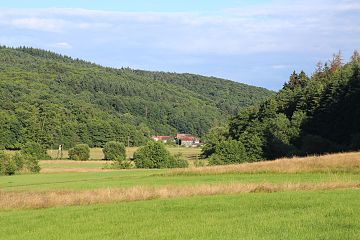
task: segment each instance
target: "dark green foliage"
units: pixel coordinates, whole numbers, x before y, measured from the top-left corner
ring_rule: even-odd
[[[241,110],[237,117],[231,119],[228,134],[217,138],[221,141],[225,138],[239,141],[244,145],[248,159],[254,160],[263,159],[273,159],[286,156],[327,153],[341,151],[356,150],[360,148],[359,140],[360,132],[360,64],[358,60],[358,53],[354,53],[350,63],[343,65],[341,61],[341,56],[335,55],[332,61],[324,67],[319,65],[317,70],[311,78],[307,77],[303,71],[299,74],[293,73],[289,80],[278,93],[255,108],[254,107]],[[214,157],[213,164],[222,162]],[[211,147],[220,148],[221,142]]]
[[[248,161],[248,159],[244,145],[239,141],[233,140],[228,140],[220,142],[215,148],[215,152],[209,159],[209,165],[215,165],[232,164],[246,162]]]
[[[27,155],[19,153],[19,152],[12,156],[3,152],[0,152],[0,175],[13,175],[17,173],[24,172],[36,173],[40,172],[40,170],[39,161],[34,157],[30,155]]]
[[[248,132],[244,132],[240,137],[239,140],[244,146],[246,153],[248,162],[252,162],[262,160],[264,155],[263,150],[264,146],[262,145],[264,144],[263,140],[260,136],[255,133],[253,134]]]
[[[134,160],[136,167],[141,168],[179,168],[188,166],[187,161],[182,159],[178,156],[174,157],[170,153],[166,148],[164,144],[159,142],[150,141],[144,146],[139,148],[134,154]]]
[[[90,149],[88,145],[86,144],[79,144],[69,150],[69,159],[74,160],[79,160],[84,161],[89,160],[90,156]]]
[[[108,160],[125,160],[126,156],[126,152],[125,145],[122,143],[114,141],[112,141],[106,143],[104,149],[103,147],[103,151],[105,158],[103,159]]]
[[[360,133],[358,133],[353,135],[352,134],[351,143],[351,149],[356,150],[360,150]]]
[[[301,149],[303,153],[308,154],[312,154],[329,153],[338,151],[339,147],[334,143],[327,139],[320,136],[314,135],[306,135],[300,140],[302,140],[302,144]]]
[[[45,148],[40,144],[35,142],[27,142],[26,145],[25,143],[21,149],[21,153],[24,155],[27,155],[32,157],[38,160],[41,160],[50,159],[50,157],[47,153]]]
[[[134,160],[136,167],[141,168],[165,168],[167,164],[170,160],[171,156],[170,152],[167,150],[163,144],[159,142],[150,141],[144,146],[139,148],[134,154]]]
[[[213,124],[232,114],[236,114],[240,108],[250,105],[272,95],[270,91],[216,78],[187,74],[137,71],[126,68],[119,69],[105,68],[97,65],[63,56],[46,51],[30,48],[0,48],[0,149],[13,149],[20,148],[25,142],[37,142],[47,148],[56,147],[60,144],[69,149],[79,142],[85,143],[92,147],[103,147],[108,141],[117,141],[132,146],[142,145],[147,141],[147,137],[153,134],[164,135],[171,135],[177,132],[191,133],[200,136],[204,135]]]
[[[222,127],[218,126],[220,127],[215,127],[211,128],[209,132],[207,133],[203,139],[203,140],[205,143],[202,147],[202,155],[201,153],[202,158],[206,158],[212,155],[215,151],[216,146],[222,141],[226,140],[227,133],[228,131],[226,127]]]

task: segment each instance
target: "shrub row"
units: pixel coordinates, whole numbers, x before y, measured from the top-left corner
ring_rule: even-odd
[[[139,148],[134,154],[133,158],[136,168],[183,168],[188,167],[188,162],[179,155],[172,156],[163,143],[150,141],[144,146]],[[118,168],[122,169],[135,167],[130,160],[126,160],[126,149],[124,144],[119,142],[112,141],[107,143],[103,149],[104,156],[104,160],[110,160],[114,162],[109,166],[112,168]],[[69,150],[69,159],[74,160],[88,160],[90,156],[90,149],[88,145],[84,144],[78,144],[73,148]]]

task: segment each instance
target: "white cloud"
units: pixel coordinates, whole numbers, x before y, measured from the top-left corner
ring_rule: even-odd
[[[60,32],[63,30],[67,23],[68,22],[62,19],[57,19],[37,18],[32,17],[30,18],[16,18],[11,20],[10,22],[11,26],[13,26],[19,28],[24,28],[28,29],[45,31],[56,32]]]
[[[211,16],[192,13],[123,12],[79,9],[34,9],[20,10],[8,9],[0,10],[0,24],[5,26],[57,33],[70,33],[79,38],[85,35],[97,38],[100,32],[104,42],[113,42],[121,40],[120,45],[139,46],[162,49],[168,51],[198,54],[243,54],[293,51],[299,49],[310,51],[319,46],[330,49],[339,42],[339,38],[358,40],[360,36],[360,29],[357,24],[360,19],[360,4],[355,1],[344,0],[338,1],[313,0],[293,1],[276,0],[271,3],[234,9],[229,9]],[[346,15],[357,11],[359,14]]]

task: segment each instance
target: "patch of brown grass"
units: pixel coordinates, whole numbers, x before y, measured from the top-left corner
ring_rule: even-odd
[[[353,152],[351,153],[346,153],[332,154],[320,156],[299,157],[289,158],[284,158],[272,161],[266,161],[251,163],[236,164],[232,165],[212,166],[184,169],[176,169],[166,174],[172,175],[183,174],[211,174],[234,173],[259,173],[263,172],[284,173],[313,172],[352,172],[356,173],[360,172],[360,152]]]
[[[84,161],[66,160],[40,160],[39,163],[42,164],[79,164],[77,165],[82,164],[98,164],[111,163],[111,161],[103,161],[105,160],[97,161],[94,160],[90,161]]]
[[[223,184],[213,185],[207,184],[191,186],[178,186],[146,187],[140,186],[129,188],[110,188],[93,190],[73,191],[57,191],[35,192],[6,192],[0,191],[0,209],[31,208],[47,208],[57,206],[84,205],[90,204],[132,201],[172,198],[181,197],[226,194],[246,193],[267,192],[269,193],[283,191],[325,190],[331,189],[352,188],[360,188],[360,184],[352,182],[333,182],[331,183],[321,183],[317,184],[309,183],[302,183],[272,184],[268,183],[230,184]]]
[[[114,169],[94,168],[41,168],[41,173],[63,173],[67,172],[77,173],[94,172],[104,172],[117,171]]]

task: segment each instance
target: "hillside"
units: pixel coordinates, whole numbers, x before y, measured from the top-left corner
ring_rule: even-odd
[[[265,89],[211,77],[204,77],[198,75],[140,71],[126,68],[118,69],[104,67],[91,63],[42,50],[30,48],[15,48],[0,47],[0,148],[16,148],[28,141],[36,141],[50,147],[61,143],[68,147],[80,142],[94,146],[103,146],[106,141],[113,140],[123,141],[132,145],[138,145],[144,143],[146,135],[155,134],[172,134],[176,132],[192,133],[201,136],[216,122],[224,121],[230,116],[237,113],[240,109],[258,102],[272,95],[272,92]]]
[[[248,161],[255,161],[261,159],[273,159],[286,156],[316,154],[360,150],[360,127],[359,123],[360,113],[360,57],[358,52],[354,51],[349,63],[344,64],[340,53],[335,55],[326,65],[318,65],[315,73],[310,78],[303,72],[292,74],[287,82],[279,92],[258,106],[244,109],[232,120],[225,134],[219,136],[233,140],[227,145],[236,144],[243,148]],[[221,153],[220,145],[213,141],[214,145],[208,144],[206,155],[210,155],[217,152]]]

